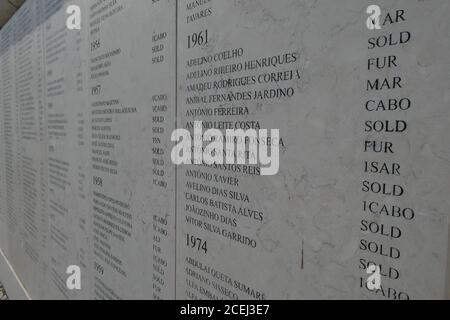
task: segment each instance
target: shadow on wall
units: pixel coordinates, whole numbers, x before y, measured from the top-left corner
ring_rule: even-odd
[[[0,29],[5,25],[17,10],[18,10],[25,0],[0,0]]]

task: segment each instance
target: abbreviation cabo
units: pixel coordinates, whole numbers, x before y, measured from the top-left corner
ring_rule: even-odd
[[[378,100],[379,101],[373,100],[368,100],[365,105],[366,112],[367,111],[371,112],[388,111],[406,111],[410,109],[412,104],[411,100],[408,98],[400,98],[402,99],[398,99]]]
[[[360,279],[360,287],[363,288],[369,292],[373,294],[375,294],[381,297],[393,300],[410,300],[409,296],[406,292],[398,291],[396,289],[388,287],[383,287],[383,285],[380,286],[380,289],[374,290],[369,289],[368,286],[367,279],[361,278]]]
[[[363,211],[366,212],[377,215],[383,215],[395,218],[402,218],[408,221],[414,220],[415,215],[414,209],[409,208],[402,208],[398,206],[392,205],[381,204],[377,202],[371,202],[363,201]]]

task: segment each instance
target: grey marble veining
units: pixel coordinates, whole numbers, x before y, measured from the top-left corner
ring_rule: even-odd
[[[281,0],[203,1],[89,0],[27,1],[0,33],[0,245],[30,294],[37,299],[441,299],[447,297],[450,169],[449,133],[450,5],[447,1],[379,0],[381,29],[367,29],[369,0]],[[172,131],[177,128],[193,129],[194,120],[218,129],[280,129],[280,167],[276,176],[262,176],[258,165],[218,166],[172,164]],[[71,291],[66,288],[66,267],[75,264],[82,268],[82,291]],[[82,14],[82,30],[66,30],[67,5],[78,4]],[[368,265],[381,266],[381,289],[371,291],[366,286]]]

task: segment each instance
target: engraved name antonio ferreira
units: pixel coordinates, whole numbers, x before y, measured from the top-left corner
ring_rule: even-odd
[[[225,129],[225,136],[221,130],[213,128],[203,132],[204,126],[202,121],[194,121],[194,132],[193,137],[187,129],[177,129],[173,131],[171,138],[172,142],[178,143],[173,147],[171,154],[172,161],[175,165],[188,164],[203,165],[201,164],[212,165],[233,164],[243,165],[247,163],[251,165],[261,165],[260,175],[276,175],[279,170],[279,148],[283,143],[279,136],[279,129],[270,129],[270,136],[267,129],[249,129],[245,131],[242,129]]]

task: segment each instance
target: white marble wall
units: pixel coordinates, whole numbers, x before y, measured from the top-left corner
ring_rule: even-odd
[[[368,30],[366,9],[372,1],[342,0],[149,1],[145,0],[28,0],[0,32],[0,245],[34,299],[440,299],[446,297],[450,177],[448,136],[449,132],[450,4],[446,1],[380,0],[381,30]],[[261,176],[259,166],[174,166],[170,159],[172,131],[176,128],[192,129],[193,120],[218,129],[233,128],[280,129],[280,170],[276,176]],[[82,30],[66,30],[66,6],[76,3],[82,10]],[[82,291],[69,291],[65,285],[67,265],[82,267]],[[381,266],[381,290],[371,291],[365,287],[366,267],[371,263]],[[278,63],[265,65],[268,57]]]

